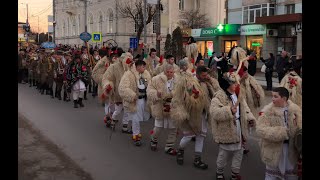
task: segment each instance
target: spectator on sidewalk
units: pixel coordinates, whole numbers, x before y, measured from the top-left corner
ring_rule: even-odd
[[[265,76],[267,84],[267,89],[265,90],[270,91],[272,90],[272,80],[273,68],[275,59],[273,53],[269,53],[269,58],[265,60],[263,59],[262,58],[262,62],[266,65]]]
[[[294,69],[297,74],[301,77],[301,73],[302,63],[302,55],[298,55],[294,63]]]
[[[288,69],[289,64],[289,60],[288,53],[286,51],[282,51],[281,56],[277,59],[276,66],[276,70],[278,74],[278,78],[279,82],[280,83],[282,79],[285,75]]]
[[[252,76],[254,76],[256,73],[257,57],[255,52],[252,52],[249,58],[248,63],[248,73]]]

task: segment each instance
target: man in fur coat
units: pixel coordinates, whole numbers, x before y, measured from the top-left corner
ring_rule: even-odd
[[[87,66],[83,64],[80,55],[80,53],[76,53],[74,59],[75,59],[73,63],[70,67],[71,71],[70,70],[71,76],[71,82],[70,82],[72,90],[72,95],[74,102],[74,108],[78,108],[78,104],[81,106],[79,107],[84,107],[84,105],[82,101],[84,96],[84,92],[86,91],[86,87],[85,84],[87,83],[88,79],[88,70]]]
[[[107,69],[102,78],[102,86],[104,90],[105,96],[108,96],[109,100],[113,101],[115,104],[115,110],[112,115],[111,120],[112,118],[111,122],[107,122],[107,124],[111,124],[110,125],[113,130],[115,128],[115,124],[122,118],[122,132],[125,133],[131,133],[131,132],[128,128],[128,124],[129,120],[126,114],[124,114],[122,98],[119,94],[119,89],[118,91],[120,81],[122,77],[126,70],[128,70],[128,65],[127,61],[132,61],[133,57],[132,57],[131,53],[127,52],[126,53],[121,49],[123,48],[117,48],[116,51],[116,55],[112,61],[115,61],[115,63],[111,64]]]
[[[252,113],[255,117],[256,118],[258,118],[259,114],[258,116],[260,110],[263,106],[264,101],[263,101],[265,96],[264,91],[262,87],[257,81],[254,77],[249,74],[246,67],[243,68],[243,73],[241,74],[239,74],[241,79],[240,82],[240,92],[248,105]]]
[[[176,150],[174,149],[175,141],[176,143],[177,130],[173,122],[170,117],[170,105],[172,98],[172,91],[173,91],[176,78],[174,68],[170,63],[164,65],[163,72],[156,76],[152,78],[152,80],[147,89],[147,95],[148,99],[152,102],[151,109],[151,113],[155,120],[154,127],[151,133],[151,150],[155,151],[157,149],[158,137],[160,133],[162,128],[166,128],[169,129],[168,136],[166,141],[165,150],[166,153],[172,155],[176,155]]]
[[[216,175],[217,180],[225,180],[224,173],[225,165],[227,164],[228,154],[232,153],[231,176],[232,174],[231,180],[240,180],[240,169],[242,160],[243,152],[243,143],[247,142],[248,132],[248,124],[252,125],[254,123],[255,119],[248,106],[244,98],[237,96],[236,93],[237,82],[236,78],[240,78],[236,74],[228,72],[224,74],[223,78],[221,78],[219,82],[222,89],[215,94],[211,102],[210,111],[210,117],[212,128],[212,132],[215,142],[219,144],[219,151],[216,163],[217,164]]]
[[[132,121],[132,132],[133,130],[132,136],[135,146],[140,146],[141,144],[140,121],[148,120],[147,114],[149,114],[144,111],[147,109],[147,100],[146,102],[147,94],[146,90],[151,81],[151,76],[149,72],[145,70],[146,64],[144,61],[138,60],[131,67],[128,71],[126,71],[121,79],[119,86],[119,94],[123,101],[123,106],[125,107],[125,111],[128,112],[128,116]]]
[[[160,58],[156,56],[157,51],[155,50],[157,49],[151,48],[149,55],[146,59],[143,60],[146,62],[146,70],[153,76],[157,75],[156,74],[155,69],[158,64],[159,64]]]
[[[179,65],[178,67],[175,63],[174,57],[171,55],[167,55],[166,60],[167,61],[163,61],[162,55],[160,58],[159,63],[156,67],[155,70],[154,69],[156,75],[160,74],[160,73],[164,72],[164,68],[166,64],[169,64],[173,66],[174,67],[174,71],[177,72],[181,71],[180,70]]]
[[[292,102],[296,104],[301,108],[302,108],[302,78],[295,72],[293,68],[291,68],[287,74],[282,78],[280,85],[280,87],[284,87],[288,90],[290,95],[289,98]]]
[[[114,56],[118,56],[113,52],[110,57],[110,60],[107,56],[108,51],[107,50],[106,48],[103,48],[99,50],[99,54],[101,58],[97,63],[93,69],[92,72],[92,78],[98,86],[97,93],[98,91],[98,96],[101,103],[104,103],[105,113],[104,121],[107,125],[107,121],[109,123],[111,119],[111,115],[113,112],[111,111],[113,106],[111,104],[112,102],[110,98],[106,96],[104,92],[103,93],[102,79],[104,74],[110,65],[114,63],[114,62],[117,58]]]
[[[176,84],[173,96],[172,102],[171,117],[174,121],[179,129],[183,131],[183,137],[180,142],[178,151],[177,156],[177,164],[182,165],[184,161],[184,149],[194,136],[195,138],[195,150],[194,167],[202,169],[207,169],[208,165],[201,161],[201,155],[203,147],[204,138],[206,137],[207,129],[208,116],[209,111],[210,101],[214,93],[220,88],[216,80],[208,76],[208,69],[202,65],[197,68],[196,78],[192,76],[189,72],[182,71],[179,75]]]
[[[260,145],[261,151],[261,157],[262,161],[266,164],[266,169],[265,180],[275,180],[279,179],[284,180],[286,179],[295,180],[299,179],[296,175],[295,168],[297,164],[299,155],[297,150],[295,147],[295,141],[294,139],[297,132],[302,129],[302,113],[301,108],[290,100],[289,100],[289,91],[283,87],[279,87],[274,89],[272,93],[272,103],[265,106],[261,112],[257,122],[257,134],[261,139]]]

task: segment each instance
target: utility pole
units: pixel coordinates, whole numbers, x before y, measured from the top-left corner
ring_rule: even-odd
[[[143,57],[145,53],[146,55],[147,53],[147,49],[145,45],[147,44],[147,30],[146,23],[147,9],[147,0],[144,0],[144,17],[143,15],[144,19],[144,54],[142,55]]]
[[[160,57],[160,49],[161,33],[161,7],[160,0],[158,0],[156,11],[157,11],[157,25],[156,40],[156,44],[157,56]]]
[[[27,10],[27,18],[26,22],[27,26],[29,26],[28,17],[28,4],[26,4]],[[26,32],[26,41],[28,44],[29,40],[29,36],[28,38],[29,32]]]
[[[56,12],[55,4],[55,0],[53,0],[53,35],[52,42],[55,43],[55,24],[56,26],[55,17],[55,13],[56,15],[55,10]]]
[[[87,32],[87,0],[84,0],[85,14],[85,19],[84,17],[85,21],[85,32]]]
[[[38,44],[40,44],[39,39],[39,32],[40,34],[39,27],[39,15],[38,18],[38,38],[37,36],[38,42],[37,40]]]

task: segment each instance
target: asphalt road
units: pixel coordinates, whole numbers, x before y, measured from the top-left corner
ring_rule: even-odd
[[[112,135],[110,140],[111,131],[105,127],[103,121],[104,109],[97,99],[93,99],[89,93],[88,100],[84,101],[85,107],[81,108],[75,109],[72,102],[67,103],[56,99],[52,99],[47,95],[41,95],[34,87],[29,89],[28,84],[19,84],[18,89],[18,111],[29,120],[43,133],[67,154],[96,180],[157,180],[193,180],[197,179],[206,180],[210,180],[215,179],[216,158],[218,151],[218,146],[213,141],[211,133],[205,139],[203,155],[203,161],[209,164],[208,170],[200,170],[193,167],[193,162],[194,142],[191,142],[185,150],[185,162],[183,166],[177,165],[175,157],[165,154],[163,150],[166,137],[164,131],[159,138],[159,150],[156,152],[151,151],[149,147],[149,133],[153,126],[153,120],[141,123],[143,145],[140,147],[135,147],[132,142],[131,135],[121,133],[120,124]],[[260,180],[264,179],[264,175],[265,165],[260,161],[258,142],[256,137],[250,137],[248,146],[251,152],[243,158],[241,173],[243,179],[248,180]],[[230,168],[226,168],[225,172],[226,178],[230,178]],[[271,98],[267,97],[270,103]]]

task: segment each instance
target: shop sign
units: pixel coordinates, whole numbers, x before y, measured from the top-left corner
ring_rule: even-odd
[[[203,29],[192,29],[191,32],[191,36],[196,37],[200,37],[201,33],[201,30]]]
[[[252,45],[253,47],[257,47],[261,46],[261,44],[256,42],[253,42]]]
[[[239,35],[261,35],[266,34],[266,29],[264,25],[245,25],[241,26],[241,34]]]
[[[214,34],[215,28],[204,28],[202,29],[201,30],[201,35],[199,36],[203,37],[207,37],[214,36]]]
[[[214,28],[203,28],[201,31],[201,37],[211,37],[216,36],[233,35],[240,35],[240,24],[227,24],[221,25],[221,24]]]

